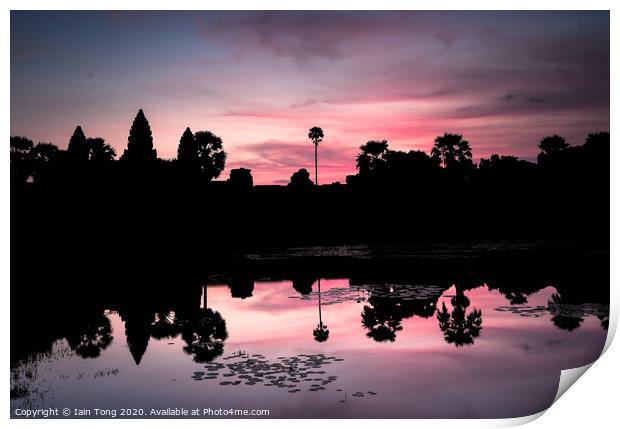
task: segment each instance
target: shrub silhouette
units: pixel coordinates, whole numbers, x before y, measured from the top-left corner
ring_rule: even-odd
[[[312,181],[311,181],[309,172],[304,168],[300,169],[291,176],[290,181],[288,185],[290,188],[299,189],[307,189],[312,187],[313,185]]]

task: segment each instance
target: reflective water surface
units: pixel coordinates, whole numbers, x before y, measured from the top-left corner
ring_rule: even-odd
[[[38,302],[39,326],[34,333],[29,324],[12,323],[13,342],[11,376],[11,409],[48,407],[93,408],[166,408],[170,407],[201,408],[270,409],[270,417],[362,417],[440,417],[444,418],[513,417],[533,414],[549,406],[556,393],[561,369],[581,366],[597,359],[607,336],[607,305],[566,299],[553,285],[503,289],[482,281],[471,284],[419,284],[389,281],[363,281],[346,278],[302,277],[285,280],[243,278],[225,281],[214,277],[205,284],[173,290],[158,288],[121,300],[110,299],[91,304],[72,297],[72,305]]]

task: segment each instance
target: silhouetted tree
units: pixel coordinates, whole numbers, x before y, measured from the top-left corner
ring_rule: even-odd
[[[187,127],[181,137],[177,152],[177,160],[179,164],[184,170],[193,171],[198,171],[198,149],[194,135],[189,127]]]
[[[198,164],[200,173],[208,180],[211,180],[218,177],[224,168],[226,160],[226,153],[223,149],[223,143],[221,138],[208,131],[197,131],[194,136],[197,148],[198,156]]]
[[[441,165],[446,168],[451,168],[459,166],[469,167],[473,165],[471,148],[468,141],[464,140],[462,135],[458,134],[443,133],[445,135],[436,137],[434,146],[431,152],[431,157],[438,159]]]
[[[90,149],[85,135],[81,127],[77,126],[69,142],[67,149],[67,155],[69,160],[73,162],[84,162],[88,161],[89,157]]]
[[[29,157],[29,153],[33,146],[32,140],[21,136],[11,136],[10,141],[10,161],[11,179],[12,183],[21,183],[26,182],[31,175],[31,167]]]
[[[157,153],[153,146],[153,138],[149,123],[142,109],[139,110],[132,124],[128,138],[128,144],[121,158],[121,160],[133,162],[146,162],[155,160],[157,157]]]
[[[291,182],[287,185],[291,188],[298,189],[306,189],[311,188],[313,184],[310,178],[309,172],[305,168],[300,169],[291,176],[290,181]]]
[[[489,159],[481,158],[479,165],[479,175],[485,184],[504,190],[507,185],[515,187],[524,187],[532,180],[536,165],[524,160],[521,160],[514,156],[501,156],[497,154],[492,154]]]
[[[33,176],[34,181],[39,181],[44,171],[49,165],[58,155],[60,151],[58,147],[51,143],[39,142],[30,150],[29,157],[31,165],[31,173]]]
[[[542,154],[549,156],[551,156],[561,152],[568,148],[569,146],[564,137],[554,135],[552,136],[545,137],[540,141],[539,146]]]
[[[541,167],[561,168],[562,160],[566,160],[565,156],[570,145],[566,142],[565,138],[557,135],[543,137],[538,146],[541,151],[537,157],[538,163]]]
[[[319,143],[323,141],[324,135],[323,130],[319,127],[315,126],[310,129],[307,137],[311,140],[314,145],[315,151],[315,185],[318,186],[318,147]]]
[[[114,148],[107,144],[106,144],[104,139],[99,137],[93,138],[87,138],[86,141],[89,148],[90,154],[90,161],[99,164],[113,161],[116,156],[116,152]]]
[[[586,146],[590,146],[594,145],[595,146],[599,145],[608,150],[610,143],[610,132],[603,132],[599,131],[599,132],[590,133],[586,138],[585,143]]]
[[[406,152],[389,150],[386,155],[385,167],[383,172],[386,180],[393,186],[424,186],[434,182],[440,170],[438,160],[431,157],[423,151],[413,150]]]
[[[366,175],[378,172],[385,166],[388,155],[388,144],[387,140],[378,141],[372,140],[360,146],[361,151],[356,160],[356,167],[361,175]]]

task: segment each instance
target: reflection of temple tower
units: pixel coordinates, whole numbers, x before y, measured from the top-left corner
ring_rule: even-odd
[[[306,295],[312,293],[312,287],[314,283],[316,277],[315,276],[303,273],[299,273],[294,276],[292,280],[293,287],[296,291],[302,295]]]
[[[239,298],[244,299],[250,297],[252,297],[252,293],[254,288],[254,281],[252,277],[248,275],[240,275],[231,278],[228,282],[229,287],[233,298]]]
[[[153,314],[137,306],[135,309],[119,312],[121,319],[125,324],[125,329],[126,341],[132,356],[136,364],[139,365],[143,356],[146,351],[151,333],[151,324],[153,320]]]

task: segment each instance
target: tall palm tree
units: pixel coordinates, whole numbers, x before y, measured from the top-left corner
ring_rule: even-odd
[[[322,140],[324,136],[323,130],[319,127],[315,126],[310,129],[307,137],[311,140],[315,147],[315,185],[318,186],[318,145]]]

